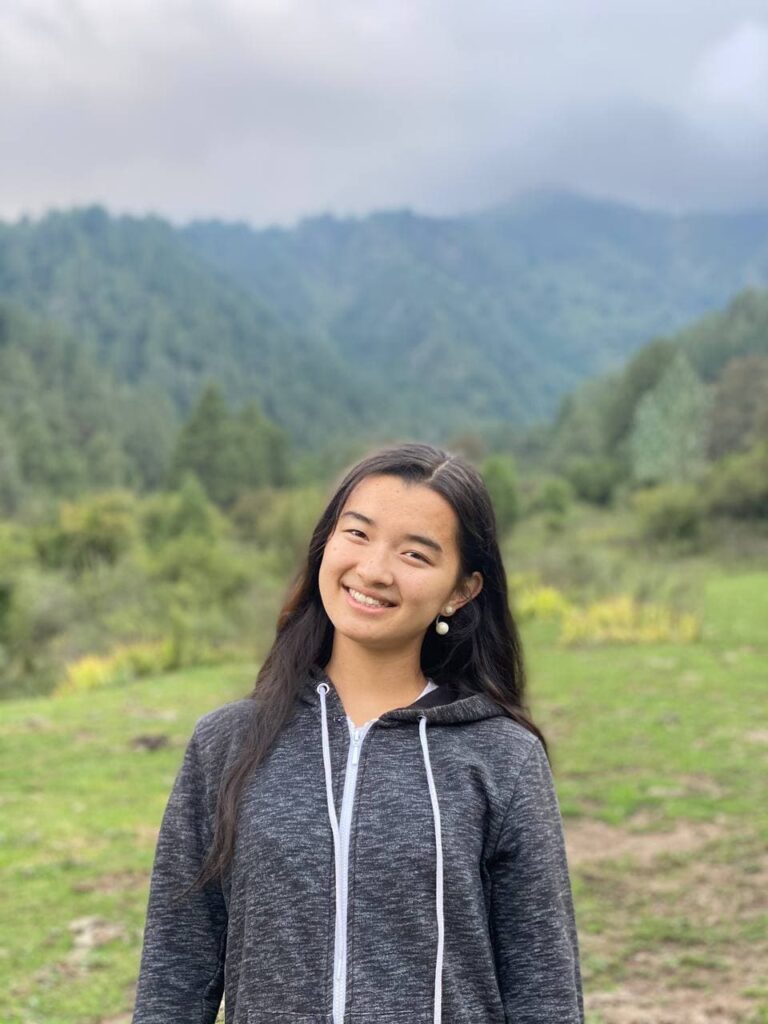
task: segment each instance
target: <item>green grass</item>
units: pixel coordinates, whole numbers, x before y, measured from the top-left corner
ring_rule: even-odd
[[[64,698],[13,701],[0,705],[3,831],[0,852],[4,905],[0,935],[0,973],[5,993],[2,1024],[93,1024],[130,1010],[137,971],[150,870],[159,822],[186,743],[199,715],[249,691],[255,667],[235,666],[224,669],[200,669],[143,681],[126,688]],[[95,916],[114,926],[114,937],[75,956],[75,937],[71,923]],[[154,751],[131,745],[140,736],[167,736],[167,745]]]
[[[768,962],[768,858],[768,803],[765,799],[765,781],[768,776],[768,573],[751,572],[728,576],[714,571],[701,590],[699,605],[703,618],[703,641],[692,646],[612,647],[566,650],[556,647],[551,626],[537,625],[527,630],[532,713],[550,741],[560,802],[568,830],[595,819],[632,833],[663,833],[683,824],[717,823],[717,837],[686,854],[665,855],[644,866],[619,855],[578,866],[572,871],[579,928],[584,940],[584,976],[586,992],[642,983],[644,968],[657,990],[702,988],[714,994],[740,958],[755,966],[742,994],[754,1000],[754,1016],[737,1016],[733,1020],[759,1021],[768,1010],[768,986],[761,982],[760,963]]]
[[[564,813],[593,815],[619,825],[640,809],[651,811],[660,823],[681,817],[702,820],[718,813],[749,814],[760,809],[758,794],[762,781],[754,769],[765,764],[765,748],[741,740],[745,732],[768,724],[765,708],[766,675],[765,648],[733,651],[703,643],[690,646],[612,647],[573,651],[532,647],[531,667],[534,716],[537,710],[555,738],[553,759],[567,767],[559,783]],[[680,776],[699,775],[713,782],[709,792],[704,784],[681,793],[671,782]]]
[[[695,597],[704,621],[704,637],[697,645],[558,649],[550,626],[533,624],[524,631],[529,660],[531,712],[549,740],[566,830],[597,821],[625,831],[661,832],[683,824],[717,823],[717,837],[698,849],[639,864],[620,857],[574,865],[572,872],[587,994],[630,984],[707,992],[721,989],[739,956],[745,962],[768,947],[764,894],[768,821],[764,791],[768,765],[768,703],[765,698],[768,643],[768,572],[729,573],[697,563]],[[4,905],[0,934],[0,971],[4,992],[3,1024],[99,1024],[131,1013],[156,831],[187,740],[199,715],[249,691],[255,671],[253,665],[186,671],[126,687],[59,699],[14,700],[0,705],[0,768],[3,780],[0,868]],[[741,994],[751,1008],[750,1024],[768,1020],[768,993],[758,974],[745,974]],[[79,954],[73,922],[86,934],[94,916],[111,928]],[[151,752],[132,742],[144,735],[166,735],[167,745]],[[602,1011],[587,1016],[591,1024],[610,1018]],[[711,906],[698,902],[711,889]]]

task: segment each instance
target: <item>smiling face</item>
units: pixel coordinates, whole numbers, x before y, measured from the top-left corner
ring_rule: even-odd
[[[456,610],[480,590],[482,580],[478,572],[465,581],[460,579],[460,558],[457,543],[458,522],[450,503],[426,485],[407,482],[397,476],[377,475],[364,478],[350,493],[334,529],[325,546],[318,579],[322,603],[337,633],[351,641],[373,648],[392,650],[420,649],[425,632],[449,603]]]

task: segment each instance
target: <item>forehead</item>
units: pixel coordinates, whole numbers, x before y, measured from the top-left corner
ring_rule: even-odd
[[[354,487],[340,512],[351,510],[364,514],[378,526],[389,529],[430,534],[442,544],[450,545],[456,542],[458,524],[456,514],[448,501],[429,487],[419,483],[407,482],[399,477],[386,475],[368,476]]]

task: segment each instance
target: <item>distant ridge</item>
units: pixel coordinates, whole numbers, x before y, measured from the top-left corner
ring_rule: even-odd
[[[722,306],[743,287],[768,284],[768,211],[671,215],[553,190],[538,191],[491,210],[454,217],[427,217],[403,209],[356,218],[312,217],[291,228],[257,229],[210,220],[176,228],[159,218],[115,217],[98,207],[54,213],[40,219],[0,225],[0,296],[60,326],[125,385],[159,389],[182,415],[208,380],[216,379],[234,404],[253,398],[308,451],[348,441],[412,435],[435,440],[497,424],[524,425],[553,414],[561,396],[587,377],[619,367],[632,352],[653,337],[678,330],[701,315]]]
[[[402,413],[416,428],[439,422],[444,431],[466,415],[467,421],[494,419],[523,423],[552,414],[559,397],[584,378],[619,366],[633,350],[656,335],[668,333],[724,304],[743,287],[768,283],[768,211],[714,214],[668,214],[545,188],[486,211],[451,218],[427,217],[405,210],[375,213],[363,218],[312,217],[289,229],[257,230],[215,222],[196,222],[182,232],[194,251],[300,330],[323,338],[346,358],[375,372],[391,395],[414,400],[414,374],[418,375],[416,407]]]

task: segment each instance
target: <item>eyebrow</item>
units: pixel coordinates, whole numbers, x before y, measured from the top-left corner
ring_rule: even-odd
[[[427,536],[419,534],[405,534],[404,539],[421,544],[436,551],[441,554],[443,553],[443,548],[437,541]],[[343,513],[341,517],[350,516],[369,525],[375,525],[375,521],[361,513],[351,510]]]

